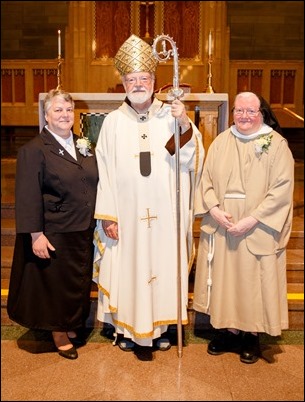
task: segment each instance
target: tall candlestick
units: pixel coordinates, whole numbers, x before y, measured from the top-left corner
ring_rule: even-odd
[[[61,58],[61,32],[62,31],[58,30],[58,58]]]
[[[211,30],[210,30],[208,38],[208,84],[206,88],[206,93],[214,93],[214,91],[212,85],[212,68],[213,56],[212,58],[213,46],[212,35]]]
[[[212,34],[210,30],[209,34],[208,43],[208,55],[211,56],[212,56]]]

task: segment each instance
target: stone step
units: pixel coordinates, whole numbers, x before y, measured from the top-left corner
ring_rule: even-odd
[[[11,218],[2,218],[1,221],[1,245],[4,246],[13,246],[15,241],[15,219]]]
[[[7,218],[10,219],[14,219],[15,217],[15,204],[13,203],[7,203],[3,204],[2,202],[1,207],[1,226],[2,224],[2,220]]]

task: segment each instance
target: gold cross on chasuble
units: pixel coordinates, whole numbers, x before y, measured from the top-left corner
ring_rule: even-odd
[[[151,228],[150,222],[152,221],[150,220],[157,219],[157,216],[151,216],[150,213],[150,208],[145,209],[147,210],[147,216],[140,219],[143,220],[147,220],[148,226],[146,227]]]

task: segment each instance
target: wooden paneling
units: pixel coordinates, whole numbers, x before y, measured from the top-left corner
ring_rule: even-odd
[[[14,70],[14,87],[15,91],[14,96],[16,104],[17,103],[25,103],[26,99],[25,92],[25,73],[24,69]]]
[[[244,91],[253,91],[264,97],[270,104],[273,108],[283,107],[288,107],[298,114],[304,117],[304,102],[303,98],[304,72],[304,61],[275,61],[269,60],[265,61],[261,60],[247,61],[230,61],[229,86],[229,91],[230,103],[231,105],[237,92]]]
[[[1,116],[1,125],[6,126],[29,126],[38,125],[38,110],[37,103],[39,93],[44,93],[57,86],[57,78],[56,61],[44,60],[38,61],[28,60],[23,62],[17,61],[3,61],[1,72],[2,85],[1,100],[2,111]],[[303,117],[303,62],[264,62],[260,61],[244,62],[234,62],[230,63],[229,76],[230,88],[228,93],[229,97],[229,105],[233,105],[233,100],[237,92],[248,90],[252,90],[259,93],[270,103],[273,108],[282,108],[287,107]],[[14,71],[20,70],[21,62],[25,73],[17,77],[24,79],[24,84],[16,83]],[[112,92],[119,92],[119,87],[114,86]],[[197,92],[192,85],[192,92],[204,94],[203,92]],[[108,81],[110,89],[113,76]],[[193,72],[194,80],[197,72]],[[107,74],[103,78],[107,82]],[[206,119],[206,115],[201,117]]]
[[[12,75],[12,71],[11,69],[7,69],[3,68],[5,69],[1,69],[1,103],[12,103],[13,101],[13,90]]]
[[[26,94],[25,93],[25,69],[13,68],[11,69],[2,69],[1,74],[2,98],[2,102],[12,103],[25,103]]]
[[[296,70],[286,70],[284,73],[284,80],[283,99],[283,103],[288,104],[293,104],[294,102],[295,79]]]
[[[279,104],[281,103],[282,83],[282,74],[281,70],[273,70],[271,71],[270,82],[270,100],[271,104]]]
[[[57,75],[56,62],[51,60],[8,60],[2,61],[1,70],[1,126],[38,126],[38,101],[39,93],[43,92],[47,92],[51,89],[57,86]]]

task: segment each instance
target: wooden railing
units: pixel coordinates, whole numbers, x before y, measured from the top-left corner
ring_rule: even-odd
[[[303,123],[304,123],[304,117],[303,117],[292,111],[286,107],[284,107],[283,110],[288,113],[288,114],[292,116],[299,121]]]
[[[252,91],[257,93],[264,97],[270,104],[272,108],[287,108],[304,117],[304,61],[246,61],[236,60],[230,61],[229,84],[229,99],[230,105],[232,105],[235,94],[242,91]]]
[[[259,93],[276,109],[287,108],[300,116],[304,116],[304,61],[238,61],[230,61],[229,74],[226,78],[230,108],[237,92],[249,90]],[[39,93],[44,93],[58,85],[57,59],[52,60],[2,60],[1,65],[1,126],[39,126],[38,107],[38,101]],[[65,71],[63,67],[63,79]],[[109,72],[103,76],[108,76]]]
[[[38,111],[38,103],[39,93],[45,92],[57,86],[57,60],[6,60],[1,62],[1,126],[39,126]]]

